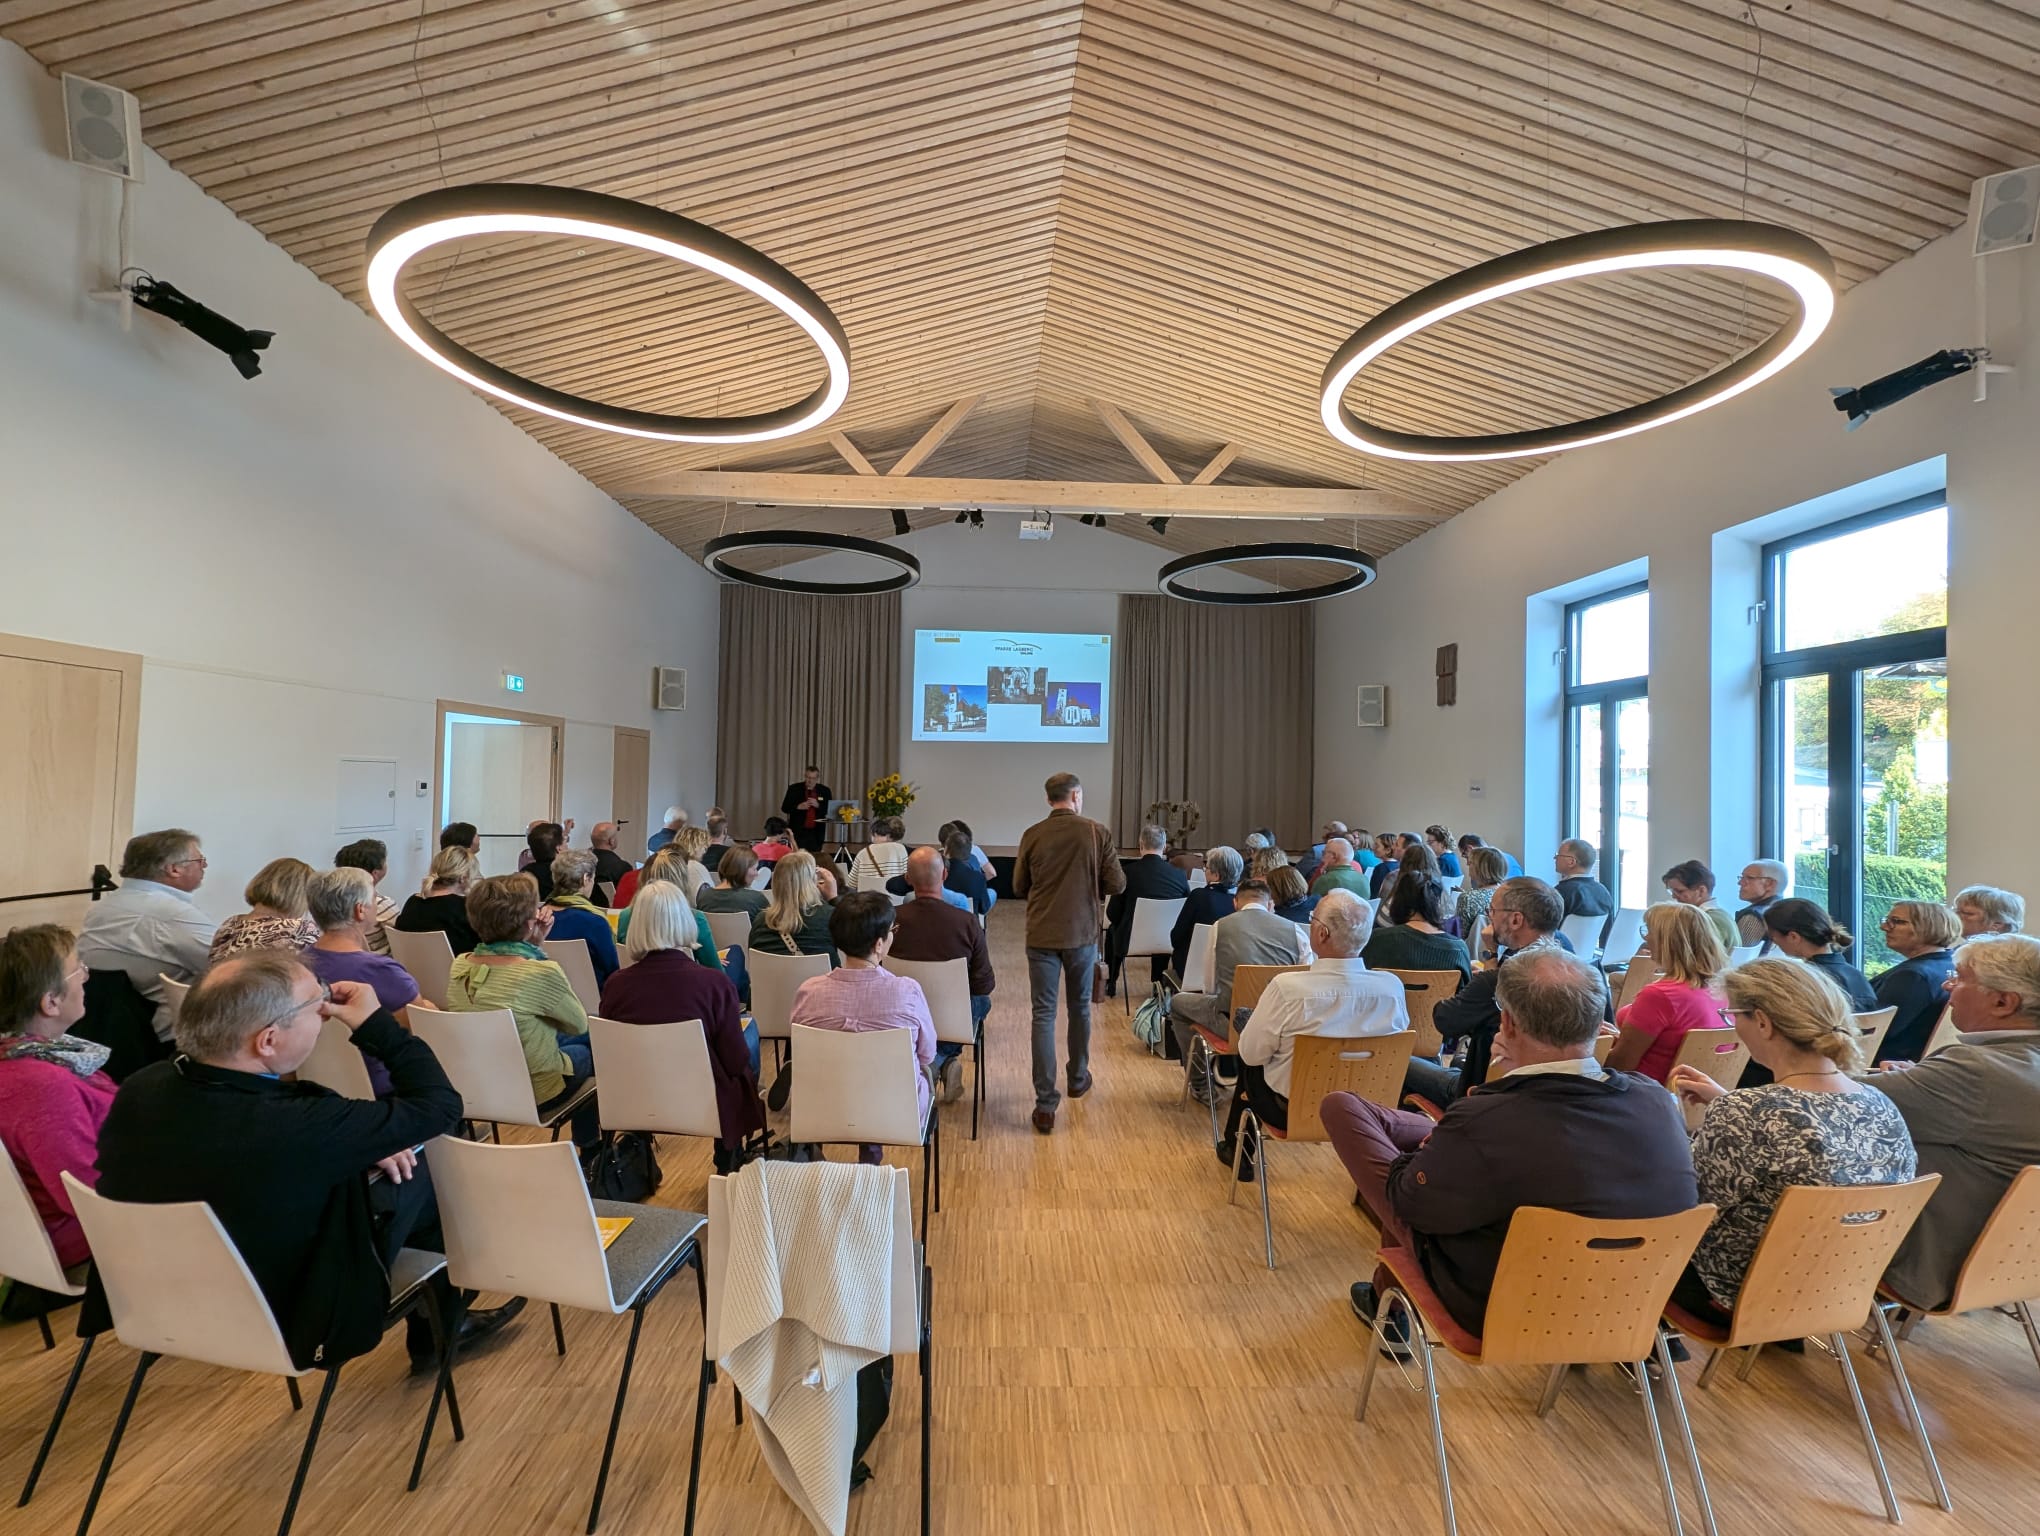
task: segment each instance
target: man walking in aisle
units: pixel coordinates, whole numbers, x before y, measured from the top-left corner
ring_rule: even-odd
[[[1088,1069],[1091,995],[1106,897],[1123,891],[1126,879],[1108,828],[1082,815],[1083,789],[1075,774],[1057,773],[1045,782],[1050,814],[1023,833],[1011,881],[1012,893],[1027,902],[1026,943],[1032,1011],[1032,1058],[1036,1103],[1032,1121],[1037,1132],[1051,1134],[1060,1097],[1056,1084],[1056,1019],[1058,983],[1065,993],[1068,1015],[1068,1091],[1071,1098],[1081,1098],[1093,1085]]]

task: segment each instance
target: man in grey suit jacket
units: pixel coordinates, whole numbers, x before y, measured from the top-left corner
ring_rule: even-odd
[[[1942,1182],[1897,1253],[1884,1279],[1898,1296],[1929,1311],[1951,1300],[1957,1275],[1987,1220],[2020,1169],[2040,1161],[2040,940],[2015,933],[1973,937],[1959,948],[1948,988],[1953,1024],[1963,1038],[1920,1064],[1873,1078],[1898,1107],[1914,1139],[1920,1175],[1940,1173]]]
[[[1213,925],[1214,993],[1180,992],[1171,1003],[1172,1027],[1187,1058],[1190,1026],[1197,1025],[1222,1033],[1229,1032],[1234,974],[1240,965],[1294,965],[1303,961],[1305,941],[1297,924],[1274,915],[1272,895],[1263,879],[1242,880],[1235,895],[1235,912]]]

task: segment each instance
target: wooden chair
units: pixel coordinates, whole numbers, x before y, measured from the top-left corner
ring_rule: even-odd
[[[1851,1014],[1851,1019],[1858,1029],[1861,1037],[1860,1043],[1865,1063],[1873,1062],[1896,1015],[1896,1007],[1889,1007],[1881,1009]]]
[[[707,918],[713,942],[719,953],[733,948],[742,948],[746,946],[753,924],[750,914],[741,911],[733,912],[708,911],[702,914]]]
[[[978,1137],[980,1110],[985,1098],[985,1070],[982,1026],[975,1021],[969,989],[968,960],[960,957],[938,962],[915,962],[888,955],[884,968],[894,973],[915,980],[922,989],[935,1024],[938,1042],[955,1043],[970,1049],[973,1064],[971,1140]]]
[[[1127,949],[1119,971],[1126,1011],[1131,1015],[1133,986],[1124,962],[1172,954],[1171,933],[1188,897],[1168,899],[1137,897],[1134,902]]]
[[[1667,1298],[1716,1212],[1711,1204],[1673,1215],[1640,1220],[1594,1220],[1546,1208],[1520,1207],[1511,1219],[1480,1336],[1461,1329],[1436,1295],[1411,1251],[1383,1248],[1374,1280],[1379,1308],[1363,1371],[1355,1417],[1364,1423],[1380,1354],[1397,1311],[1423,1374],[1446,1536],[1457,1535],[1431,1334],[1465,1362],[1478,1366],[1532,1365],[1549,1367],[1538,1416],[1549,1415],[1574,1364],[1622,1363],[1631,1366],[1643,1388],[1640,1394],[1670,1530],[1682,1532],[1677,1497],[1647,1370],[1655,1354],[1673,1409],[1706,1531],[1714,1536],[1715,1523],[1666,1333],[1658,1325]]]
[[[410,974],[423,997],[437,1008],[446,1009],[449,1005],[450,970],[453,958],[450,943],[444,932],[407,932],[384,923],[383,931],[391,957]]]
[[[2040,1297],[2040,1165],[2026,1166],[2014,1177],[1964,1262],[1948,1303],[1931,1310],[1899,1294],[1887,1284],[1879,1284],[1879,1296],[1918,1315],[1947,1317],[1988,1308],[2010,1307],[2020,1320],[2036,1362],[2040,1366],[2040,1327],[2036,1327],[2032,1303]],[[1900,1329],[1899,1338],[1907,1337],[1908,1329]]]
[[[795,1143],[872,1145],[922,1148],[923,1156],[921,1231],[926,1236],[931,1190],[934,1212],[940,1212],[939,1118],[932,1094],[925,1120],[920,1112],[917,1082],[923,1075],[915,1057],[912,1032],[906,1029],[884,1029],[854,1033],[793,1025],[791,1034],[802,1069],[793,1086],[789,1102],[789,1139]]]
[[[1620,969],[1628,965],[1641,948],[1644,935],[1644,913],[1642,909],[1623,907],[1615,913],[1599,962],[1604,970]]]
[[[584,1011],[591,1016],[600,1010],[600,989],[594,970],[591,951],[587,940],[577,938],[563,940],[543,939],[541,946],[547,958],[560,965]]]
[[[1960,1036],[1952,1021],[1952,1007],[1944,1007],[1943,1012],[1922,1052],[1922,1059],[1935,1054],[1948,1046],[1959,1042]]]
[[[831,967],[828,955],[785,955],[748,949],[745,956],[751,991],[751,1014],[762,1042],[772,1040],[776,1058],[783,1061],[790,1036],[790,1016],[794,998],[801,984],[810,978],[827,974]]]
[[[1617,1037],[1603,1034],[1597,1037],[1592,1048],[1593,1057],[1599,1063],[1605,1064]],[[1492,1053],[1482,1084],[1492,1083],[1507,1075],[1508,1069]],[[1432,1115],[1433,1119],[1442,1118],[1442,1111]]]
[[[0,1274],[59,1296],[81,1297],[86,1286],[70,1281],[30,1194],[5,1146],[0,1144]],[[29,1503],[95,1341],[92,1336],[84,1336],[16,1507]],[[45,1350],[55,1349],[55,1338],[46,1312],[36,1314]]]
[[[336,1019],[325,1018],[320,1021],[320,1032],[311,1054],[297,1070],[297,1079],[319,1084],[347,1098],[372,1102],[375,1096],[365,1057],[353,1043],[353,1032]]]
[[[1263,1215],[1265,1262],[1270,1271],[1276,1267],[1268,1186],[1267,1141],[1322,1142],[1329,1138],[1319,1114],[1322,1101],[1329,1093],[1344,1092],[1392,1109],[1398,1102],[1414,1044],[1413,1034],[1406,1030],[1392,1034],[1355,1037],[1304,1035],[1294,1038],[1287,1129],[1266,1126],[1249,1101],[1243,1108],[1228,1198],[1231,1205],[1238,1191],[1238,1169],[1251,1141]],[[1256,967],[1277,972],[1290,968]]]
[[[419,1010],[412,1014],[413,1034],[431,1046],[443,1069],[462,1097],[464,1119],[492,1124],[493,1139],[500,1142],[501,1123],[547,1128],[556,1142],[562,1125],[597,1092],[593,1076],[561,1100],[542,1111],[537,1102],[513,1016],[509,1010],[455,1011]]]
[[[1901,1514],[1847,1349],[1847,1335],[1871,1318],[1888,1357],[1941,1509],[1953,1509],[1921,1415],[1876,1296],[1880,1278],[1941,1177],[1931,1175],[1905,1184],[1830,1187],[1792,1186],[1783,1192],[1751,1262],[1730,1318],[1701,1317],[1673,1304],[1666,1307],[1666,1321],[1714,1351],[1698,1381],[1707,1388],[1726,1352],[1738,1348],[1760,1349],[1767,1342],[1821,1336],[1839,1362],[1890,1522],[1901,1523]]]
[[[1618,1016],[1621,1009],[1630,1005],[1645,987],[1662,978],[1664,973],[1659,971],[1646,952],[1639,951],[1638,956],[1633,956],[1624,974],[1616,1009]]]
[[[1690,1030],[1683,1039],[1673,1061],[1672,1072],[1682,1065],[1696,1069],[1728,1089],[1734,1089],[1749,1061],[1749,1053],[1731,1026],[1715,1029]],[[1683,1105],[1688,1131],[1695,1130],[1707,1111],[1705,1105]]]
[[[1279,975],[1309,970],[1306,964],[1288,965],[1241,965],[1236,967],[1230,1001],[1234,1020],[1241,1013],[1257,1006],[1270,983]]]
[[[1403,983],[1410,1030],[1413,1037],[1412,1055],[1436,1058],[1443,1049],[1443,1039],[1432,1019],[1437,1004],[1454,997],[1464,982],[1458,970],[1431,971],[1388,968],[1388,973],[1398,977]]]

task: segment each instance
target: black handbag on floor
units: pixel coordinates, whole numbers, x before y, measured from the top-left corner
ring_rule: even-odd
[[[662,1184],[663,1174],[656,1155],[655,1140],[649,1132],[623,1132],[614,1134],[596,1148],[587,1165],[587,1177],[591,1195],[596,1199],[636,1203],[646,1201]]]

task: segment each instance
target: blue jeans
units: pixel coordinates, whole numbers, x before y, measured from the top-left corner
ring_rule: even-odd
[[[743,946],[733,946],[722,952],[725,974],[737,990],[741,1003],[747,1008],[750,1004],[750,993]],[[754,1046],[754,1059],[757,1054]]]
[[[963,1047],[962,1042],[942,1041],[937,1044],[934,1060],[934,1070],[937,1076],[945,1065],[959,1056]],[[982,1040],[982,1026],[991,1005],[990,995],[974,996],[970,998],[972,1018],[979,1039]]]
[[[747,1018],[743,1022],[743,1035],[748,1050],[752,1076],[755,1082],[759,1074],[761,1061],[760,1038],[755,1020]]]
[[[566,1057],[571,1069],[566,1076],[566,1087],[563,1093],[571,1093],[584,1081],[593,1076],[592,1043],[588,1035],[562,1037],[559,1042],[562,1055]],[[588,1104],[571,1116],[571,1132],[575,1146],[583,1149],[593,1146],[600,1138],[599,1110],[591,1099]]]
[[[1060,1104],[1056,1070],[1056,1019],[1058,982],[1063,990],[1068,1018],[1068,1080],[1077,1081],[1087,1075],[1092,981],[1098,950],[1095,943],[1067,949],[1044,949],[1029,947],[1026,951],[1030,985],[1032,1020],[1031,1044],[1033,1077],[1037,1109],[1052,1111]]]

